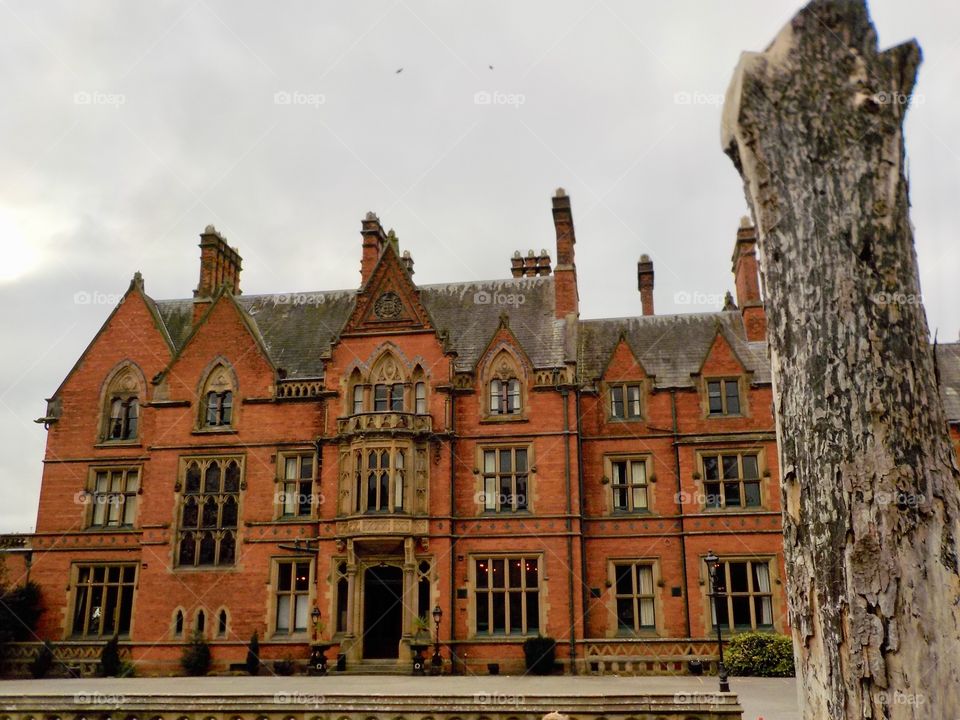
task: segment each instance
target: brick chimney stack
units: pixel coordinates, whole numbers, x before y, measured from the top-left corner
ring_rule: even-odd
[[[551,274],[551,258],[545,249],[541,249],[539,255],[534,255],[534,250],[530,249],[524,259],[519,251],[515,251],[511,259],[511,274],[513,278],[547,276]]]
[[[385,245],[387,237],[376,214],[372,212],[368,212],[362,222],[362,227],[361,231],[362,239],[361,278],[361,288],[365,285],[369,279]]]
[[[201,252],[200,274],[198,286],[194,292],[194,306],[193,319],[195,323],[207,308],[215,294],[224,287],[237,296],[241,293],[239,283],[242,261],[238,251],[228,245],[225,237],[212,225],[208,225],[200,235],[201,241],[199,245]]]
[[[414,273],[414,262],[410,252],[408,250],[404,250],[401,259],[402,264],[405,268],[410,276],[412,277]]]
[[[758,341],[766,339],[766,317],[761,295],[758,263],[756,253],[757,233],[749,218],[744,216],[741,220],[737,233],[736,242],[732,258],[732,269],[735,277],[736,299],[743,318],[747,339],[751,341]]]
[[[563,319],[570,315],[579,316],[579,301],[575,261],[575,233],[570,200],[563,188],[558,188],[552,200],[556,239],[557,263],[554,269],[555,311],[557,319]]]
[[[654,309],[654,298],[653,294],[654,286],[654,274],[653,263],[648,254],[642,254],[638,263],[638,288],[641,296],[642,310],[644,316],[651,316],[655,314]]]

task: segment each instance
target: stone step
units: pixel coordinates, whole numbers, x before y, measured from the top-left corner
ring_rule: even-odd
[[[344,671],[336,672],[334,663],[331,667],[331,674],[350,675],[405,675],[412,674],[412,663],[406,662],[399,663],[394,660],[363,660],[359,662],[348,663]]]

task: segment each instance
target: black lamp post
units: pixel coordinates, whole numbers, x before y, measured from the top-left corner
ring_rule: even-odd
[[[314,606],[311,612],[311,619],[313,623],[313,642],[310,648],[310,664],[309,673],[317,675],[327,675],[327,664],[326,651],[329,646],[322,643],[319,636],[319,625],[321,613],[318,607]]]
[[[730,692],[728,677],[723,658],[722,624],[720,620],[719,601],[721,595],[725,595],[725,578],[718,576],[718,572],[721,568],[720,558],[713,554],[712,550],[709,550],[704,559],[707,565],[710,581],[710,591],[709,595],[713,601],[716,618],[717,636],[719,654],[718,671],[719,687],[721,692]]]
[[[439,674],[442,667],[442,658],[440,654],[439,631],[439,627],[443,612],[441,607],[438,605],[432,610],[432,615],[435,625],[435,642],[434,653],[432,659],[432,674]]]

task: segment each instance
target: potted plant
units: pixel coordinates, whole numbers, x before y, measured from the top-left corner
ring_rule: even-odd
[[[430,624],[426,616],[419,616],[415,618],[413,623],[414,633],[413,641],[411,643],[411,650],[413,653],[413,674],[417,675],[421,675],[425,674],[425,659],[422,653],[429,647],[430,639]]]
[[[546,675],[554,671],[556,653],[556,641],[552,638],[539,635],[525,639],[523,649],[527,669],[536,675]]]

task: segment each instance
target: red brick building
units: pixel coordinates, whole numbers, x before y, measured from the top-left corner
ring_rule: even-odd
[[[718,313],[660,316],[653,314],[653,265],[645,255],[637,268],[643,316],[595,320],[579,319],[574,227],[569,198],[560,190],[553,199],[557,257],[513,254],[509,280],[417,286],[411,258],[371,212],[362,222],[360,288],[295,295],[241,295],[241,258],[211,226],[201,235],[200,281],[192,299],[157,301],[148,296],[138,272],[122,300],[50,400],[44,421],[49,431],[36,533],[10,549],[8,566],[41,584],[46,605],[38,635],[78,652],[117,633],[144,671],[174,672],[185,640],[198,628],[210,642],[217,667],[243,661],[249,636],[258,631],[265,658],[305,658],[315,631],[354,669],[374,660],[407,672],[421,617],[432,640],[434,606],[442,609],[439,638],[456,671],[484,672],[495,661],[506,671],[522,666],[522,639],[540,633],[557,639],[559,658],[579,671],[676,672],[692,657],[711,658],[715,648],[703,557],[711,549],[722,557],[729,592],[719,618],[727,630],[755,628],[787,632],[777,462],[769,369],[753,227],[740,226],[732,255],[737,297]],[[951,345],[940,350],[951,387],[960,386],[960,351]],[[945,397],[956,432],[960,396]]]

